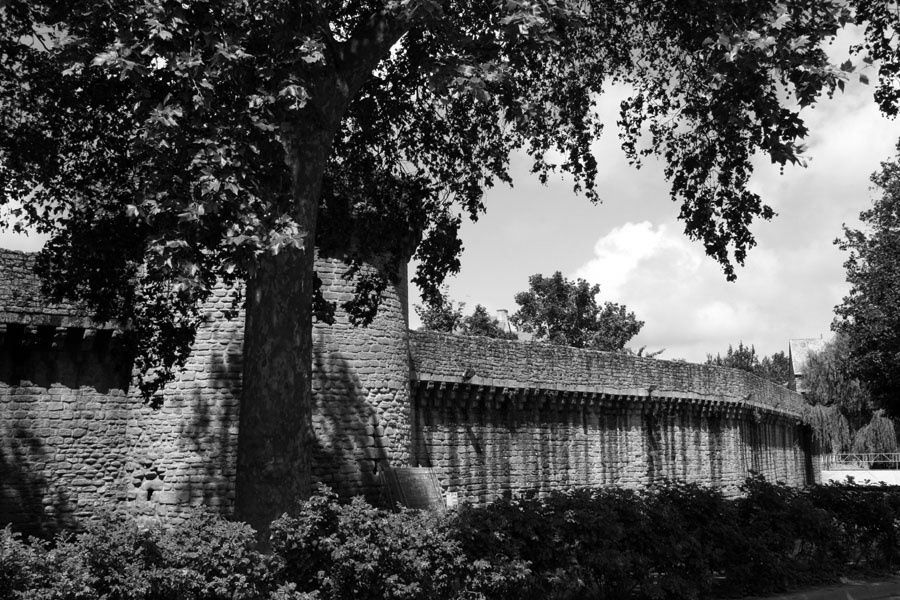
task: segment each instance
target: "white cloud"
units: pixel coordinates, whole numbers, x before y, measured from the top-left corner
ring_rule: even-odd
[[[813,245],[784,256],[769,248],[755,248],[735,283],[727,282],[717,264],[704,255],[702,248],[665,224],[656,225],[646,222],[622,224],[600,238],[594,246],[594,256],[571,274],[601,285],[600,299],[625,303],[645,324],[643,331],[631,342],[634,347],[646,345],[651,350],[666,347],[663,358],[682,358],[701,362],[707,353],[721,352],[740,341],[755,345],[760,353],[767,354],[786,349],[788,338],[822,333],[830,324],[832,307],[839,301],[843,287],[832,285],[819,290],[816,283],[833,262],[833,254]]]
[[[48,239],[48,236],[39,234],[33,232],[27,235],[23,234],[17,234],[10,231],[0,231],[0,248],[10,249],[24,251],[35,252],[41,249]]]
[[[655,228],[647,221],[639,223],[629,222],[614,228],[607,234],[598,239],[594,247],[594,258],[579,268],[574,275],[602,285],[601,295],[618,296],[627,285],[632,283],[631,276],[638,269],[646,269],[661,256],[666,256],[667,267],[674,267],[680,270],[691,271],[699,268],[704,259],[702,252],[693,247],[682,235],[670,232],[669,226],[661,225]]]

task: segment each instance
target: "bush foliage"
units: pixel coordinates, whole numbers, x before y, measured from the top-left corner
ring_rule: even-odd
[[[772,593],[794,587],[831,581],[843,575],[892,572],[899,559],[900,488],[864,487],[851,483],[797,489],[751,477],[737,499],[726,499],[720,491],[692,484],[670,483],[647,490],[584,489],[503,499],[484,507],[466,507],[448,514],[374,508],[358,498],[344,504],[326,488],[272,524],[269,552],[258,551],[251,528],[201,512],[178,528],[147,527],[124,515],[105,515],[103,526],[92,526],[77,535],[63,534],[50,541],[25,540],[8,527],[0,531],[0,597],[27,600],[219,600],[300,600],[383,599],[399,600],[576,598],[691,599]]]

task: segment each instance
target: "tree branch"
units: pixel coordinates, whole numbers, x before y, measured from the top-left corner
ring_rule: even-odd
[[[353,96],[365,82],[380,61],[387,56],[392,46],[417,22],[425,22],[434,12],[435,4],[427,0],[420,0],[399,12],[384,10],[377,11],[361,22],[354,30],[349,39],[340,44],[338,54],[338,70],[345,85],[348,98]]]

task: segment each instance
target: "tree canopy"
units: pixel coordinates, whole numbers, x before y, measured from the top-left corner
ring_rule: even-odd
[[[610,351],[621,351],[630,339],[638,333],[643,325],[624,305],[606,301],[601,307],[595,299],[601,287],[596,284],[592,285],[583,279],[569,280],[558,271],[548,277],[538,274],[529,277],[529,289],[516,294],[515,301],[520,307],[511,317],[511,321],[522,331],[533,334],[536,340],[546,341],[553,344]]]
[[[898,156],[881,164],[881,169],[871,177],[877,194],[872,208],[862,212],[859,217],[865,227],[858,230],[844,226],[844,237],[836,241],[840,248],[850,253],[844,264],[851,289],[836,310],[837,317],[833,325],[846,349],[847,369],[852,376],[862,381],[872,394],[875,404],[897,415],[900,411],[900,301],[897,291],[900,287],[900,185],[900,145],[898,145]]]
[[[477,303],[472,314],[467,316],[462,319],[461,330],[464,334],[469,335],[512,340],[518,339],[516,333],[502,327],[497,318],[491,316],[483,305]]]
[[[874,408],[871,395],[866,385],[851,374],[850,349],[847,336],[838,334],[818,351],[809,353],[803,375],[803,385],[806,390],[807,399],[814,404],[839,407],[857,428],[868,419]]]
[[[590,200],[598,199],[590,143],[601,131],[592,108],[596,97],[611,81],[629,84],[635,92],[621,107],[623,147],[634,162],[649,153],[661,154],[689,236],[699,239],[731,276],[753,242],[749,222],[774,214],[746,185],[754,153],[765,153],[777,165],[798,162],[806,130],[798,110],[842,84],[846,74],[829,63],[822,47],[854,14],[851,5],[813,0],[777,2],[578,2],[401,0],[348,2],[118,0],[94,5],[10,0],[0,15],[0,116],[0,185],[3,203],[13,208],[2,223],[36,227],[53,236],[41,266],[53,292],[89,302],[102,318],[126,318],[140,341],[146,368],[167,368],[184,357],[198,306],[216,279],[231,281],[256,275],[259,255],[287,248],[340,246],[354,264],[358,296],[346,306],[357,321],[368,322],[395,267],[413,253],[420,262],[414,279],[430,299],[446,275],[458,269],[460,218],[482,212],[482,191],[498,182],[509,182],[508,157],[517,148],[533,156],[533,171],[542,179],[561,168]],[[360,273],[359,262],[378,254],[393,263],[380,274]],[[877,24],[888,18],[871,8],[862,14]],[[319,301],[316,313],[326,320],[332,308]],[[150,392],[164,379],[145,380]]]
[[[707,354],[706,364],[711,365],[721,366],[743,370],[750,372],[755,372],[759,365],[759,360],[753,345],[746,346],[740,340],[736,349],[730,344],[724,357],[718,352],[714,358],[711,354]]]
[[[439,295],[422,305],[414,304],[414,309],[422,324],[421,329],[429,331],[436,331],[450,333],[457,331],[461,326],[464,316],[465,303],[459,303],[449,298],[446,288],[440,290]]]
[[[314,248],[343,254],[358,293],[342,306],[358,324],[371,321],[382,294],[411,254],[419,260],[414,279],[428,299],[445,277],[459,268],[461,219],[481,214],[484,189],[509,181],[510,154],[526,152],[539,179],[564,170],[589,200],[598,200],[591,143],[602,130],[593,106],[608,84],[623,83],[634,91],[621,107],[622,147],[633,162],[651,153],[661,156],[687,235],[700,241],[731,278],[754,241],[749,225],[774,213],[747,185],[757,153],[780,165],[799,162],[807,130],[799,111],[842,85],[849,73],[830,63],[823,47],[849,21],[866,21],[866,45],[857,49],[865,60],[880,59],[878,102],[889,113],[897,103],[896,11],[892,2],[807,0],[668,0],[113,0],[91,3],[50,0],[7,0],[0,5],[0,202],[0,226],[35,227],[52,238],[42,254],[41,272],[52,294],[87,303],[101,320],[119,319],[134,338],[142,392],[151,398],[186,358],[200,315],[198,309],[218,280],[234,284],[234,305],[246,307],[237,511],[258,510],[257,527],[309,489],[311,318],[331,319],[314,273]],[[377,257],[378,271],[361,268]]]
[[[765,356],[760,360],[753,345],[745,346],[741,340],[737,347],[729,346],[724,356],[718,353],[714,356],[707,353],[706,364],[739,369],[753,373],[780,385],[786,386],[790,383],[792,376],[790,361],[783,351],[776,352],[770,356]]]
[[[483,305],[477,303],[471,315],[464,315],[465,303],[457,303],[448,297],[444,288],[438,297],[425,305],[415,305],[414,309],[422,322],[421,330],[436,331],[514,340],[518,338],[515,333],[503,328],[497,318],[492,317]]]
[[[895,452],[898,446],[894,423],[888,414],[876,404],[866,383],[856,378],[853,373],[853,362],[849,340],[845,334],[839,333],[820,350],[809,354],[803,375],[806,399],[816,409],[817,424],[823,433],[822,441],[835,452],[849,449],[855,452]]]

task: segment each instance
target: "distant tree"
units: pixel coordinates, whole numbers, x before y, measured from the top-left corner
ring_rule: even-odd
[[[515,333],[503,329],[497,319],[489,315],[487,310],[482,304],[477,304],[472,314],[462,318],[461,332],[467,335],[484,336],[484,337],[504,339],[519,339]]]
[[[826,409],[820,418],[833,432],[842,426],[848,431],[848,436],[834,437],[830,444],[832,451],[851,449],[855,452],[897,452],[897,443],[894,422],[883,410],[877,409],[867,385],[853,376],[849,342],[846,336],[840,333],[819,351],[810,353],[807,360],[804,378],[807,399],[812,405]]]
[[[898,446],[895,421],[887,416],[884,410],[879,409],[874,412],[869,422],[854,433],[852,444],[852,451],[862,453],[893,453],[898,451]]]
[[[611,302],[598,306],[596,298],[601,286],[591,285],[582,278],[571,282],[558,271],[546,278],[541,274],[532,275],[529,279],[529,290],[516,294],[515,301],[520,307],[510,320],[522,331],[534,334],[535,339],[561,345],[611,351],[621,351],[627,342],[639,332],[644,323],[640,321],[623,305]]]
[[[734,348],[730,344],[724,357],[717,353],[714,358],[711,354],[707,354],[706,364],[726,367],[744,370],[755,374],[759,370],[760,362],[753,345],[745,346],[740,340],[738,347]]]
[[[421,329],[451,333],[460,328],[463,318],[464,303],[457,303],[448,297],[446,288],[442,288],[439,294],[433,297],[431,301],[423,305],[414,305],[414,309],[422,323]]]
[[[790,361],[783,351],[778,352],[769,357],[764,357],[760,359],[753,345],[745,346],[741,340],[737,348],[730,345],[725,355],[718,354],[714,355],[707,354],[706,364],[729,367],[748,371],[785,387],[789,382],[792,376]]]
[[[853,439],[847,419],[836,406],[827,406],[819,404],[804,404],[803,409],[805,423],[811,426],[814,438],[821,448],[827,452],[836,453],[844,451],[850,447]]]
[[[890,161],[882,163],[881,169],[872,176],[871,180],[879,193],[871,209],[861,212],[859,217],[865,227],[861,229],[844,228],[844,237],[834,242],[843,250],[850,253],[844,264],[851,289],[836,310],[837,318],[832,326],[846,341],[846,369],[856,378],[865,383],[876,405],[896,415],[900,414],[900,293],[900,180],[900,144],[898,144],[898,155]]]
[[[782,350],[760,360],[757,372],[757,374],[780,385],[787,386],[792,379],[793,375],[789,357]]]
[[[465,303],[458,303],[448,297],[446,289],[442,289],[440,294],[433,302],[423,305],[415,305],[414,309],[422,322],[421,330],[436,331],[504,339],[519,339],[515,333],[504,330],[497,319],[491,316],[483,305],[477,304],[472,314],[464,315]]]
[[[838,334],[820,350],[809,354],[804,374],[804,383],[807,399],[813,404],[839,407],[849,420],[854,429],[860,428],[870,417],[874,408],[871,396],[867,386],[852,375],[850,367],[850,352],[849,341],[845,335]]]

